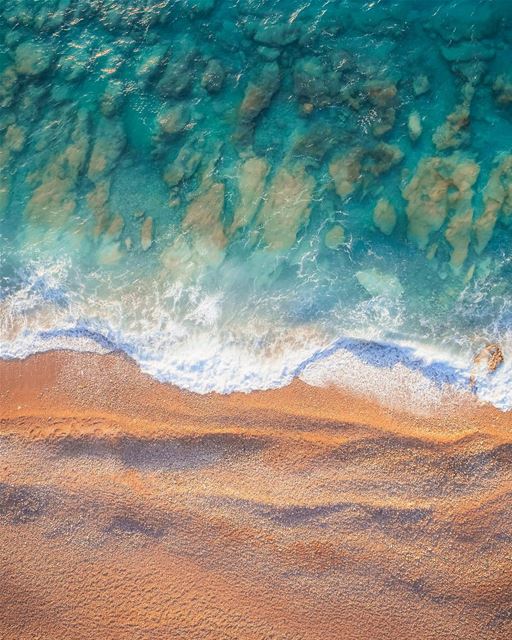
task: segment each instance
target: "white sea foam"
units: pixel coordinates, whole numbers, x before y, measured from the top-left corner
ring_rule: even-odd
[[[394,408],[405,405],[426,414],[442,403],[447,385],[468,389],[472,366],[472,352],[437,350],[431,346],[415,344],[407,340],[384,344],[377,328],[382,323],[372,323],[373,329],[334,340],[325,330],[311,323],[297,327],[279,327],[254,315],[250,323],[230,324],[229,330],[220,328],[221,298],[197,291],[187,292],[187,314],[178,315],[177,302],[184,293],[174,287],[163,293],[155,291],[153,300],[145,290],[145,307],[143,311],[136,305],[142,294],[136,288],[120,296],[115,305],[101,297],[85,299],[81,292],[64,285],[67,265],[47,271],[37,270],[24,287],[0,301],[0,358],[22,358],[37,352],[60,349],[102,353],[120,349],[139,363],[142,370],[158,379],[198,393],[244,391],[274,388],[286,385],[296,376],[309,384],[321,386],[334,384],[374,398],[383,404]],[[483,371],[478,377],[475,390],[479,397],[503,409],[512,409],[512,339],[503,340],[505,363],[493,375]],[[58,292],[67,291],[64,303]]]
[[[419,414],[428,414],[443,404],[448,389],[453,387],[470,389],[471,368],[460,362],[444,360],[432,350],[364,342],[352,339],[344,339],[319,347],[303,338],[302,345],[295,335],[292,346],[276,345],[276,353],[253,350],[235,343],[225,344],[220,337],[206,332],[177,340],[159,335],[122,335],[105,327],[101,333],[70,326],[42,333],[27,332],[10,341],[0,341],[0,358],[23,358],[33,353],[58,349],[103,353],[119,349],[137,361],[143,371],[158,379],[198,393],[263,390],[287,385],[295,376],[314,386],[335,385],[371,398],[390,408],[408,407]],[[503,409],[512,409],[511,386],[512,368],[506,364],[493,374],[478,375],[476,390],[477,395]]]

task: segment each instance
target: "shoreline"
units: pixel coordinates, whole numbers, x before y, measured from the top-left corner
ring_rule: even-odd
[[[512,493],[512,415],[455,392],[428,418],[407,407],[392,409],[342,389],[313,387],[297,379],[285,388],[261,392],[199,395],[155,381],[123,354],[97,355],[58,351],[0,363],[0,572],[5,579],[0,598],[0,635],[7,640],[49,638],[95,640],[132,638],[214,640],[229,638],[292,640],[383,640],[438,639],[501,640],[512,632],[509,612]]]
[[[97,400],[99,397],[85,397],[84,392],[106,384],[113,395],[109,400],[103,399],[102,404],[123,411],[123,403],[130,399],[122,396],[122,385],[127,383],[129,375],[133,382],[128,385],[131,390],[156,392],[161,399],[176,401],[187,406],[199,406],[205,413],[228,407],[233,411],[244,409],[287,407],[295,416],[300,412],[319,418],[326,413],[331,420],[359,420],[377,426],[381,421],[383,425],[389,425],[391,419],[397,426],[403,419],[413,424],[421,422],[433,425],[450,420],[454,424],[474,428],[482,421],[512,426],[512,412],[502,410],[487,402],[480,400],[474,393],[446,384],[440,393],[439,401],[433,404],[429,413],[418,412],[414,404],[390,405],[376,399],[375,395],[355,392],[333,383],[317,385],[296,377],[289,383],[280,387],[261,390],[199,393],[178,387],[171,383],[161,381],[143,371],[135,360],[121,350],[104,353],[82,352],[63,348],[32,354],[22,358],[0,359],[0,378],[3,388],[0,392],[10,415],[15,398],[19,399],[24,397],[33,401],[35,395],[50,401],[64,393],[71,405]],[[69,384],[70,375],[81,380],[82,387],[75,387]],[[98,366],[102,369],[100,378],[95,377],[91,370]],[[388,369],[373,369],[385,379]],[[16,379],[24,381],[21,385],[13,384]]]
[[[448,356],[435,348],[402,340],[388,341],[343,336],[315,347],[312,343],[301,355],[303,359],[258,360],[258,366],[242,369],[233,375],[228,361],[214,362],[215,358],[208,360],[206,368],[197,370],[186,358],[179,362],[171,360],[171,366],[155,358],[155,354],[144,353],[136,342],[127,342],[117,336],[102,333],[86,327],[76,327],[72,329],[49,331],[33,336],[29,345],[18,344],[9,351],[4,346],[0,356],[0,360],[25,359],[33,355],[59,351],[79,353],[115,354],[119,353],[134,361],[142,371],[158,381],[200,394],[217,393],[224,395],[239,392],[267,391],[288,386],[296,377],[316,386],[328,386],[353,387],[352,373],[370,379],[379,377],[379,370],[387,370],[384,376],[389,380],[394,377],[400,377],[399,386],[408,385],[415,394],[423,384],[433,396],[445,386],[470,393],[502,410],[512,410],[512,401],[508,397],[508,380],[512,377],[508,345],[504,353],[498,344],[502,358],[497,368],[486,370],[484,354],[489,345],[474,353],[472,357],[452,354]],[[240,351],[238,360],[252,361],[248,352]],[[369,385],[368,392],[378,391],[378,385]],[[399,370],[398,376],[391,375]]]

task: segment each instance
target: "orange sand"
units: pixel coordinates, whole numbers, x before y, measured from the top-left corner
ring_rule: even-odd
[[[127,639],[340,640],[507,639],[512,637],[512,415],[479,404],[469,396],[455,395],[443,412],[425,419],[411,411],[395,412],[338,390],[312,388],[298,381],[282,390],[244,394],[198,396],[155,382],[124,357],[58,352],[0,364],[0,639],[5,640],[108,640]]]

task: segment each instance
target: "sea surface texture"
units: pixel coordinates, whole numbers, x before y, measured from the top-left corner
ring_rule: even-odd
[[[261,389],[283,385],[321,362],[359,362],[385,369],[404,367],[438,385],[446,381],[469,387],[501,408],[511,408],[512,358],[512,4],[507,0],[411,0],[362,2],[353,0],[159,0],[0,0],[0,356],[10,358],[57,347],[104,350],[122,349],[155,377],[199,392]],[[489,345],[499,345],[504,359],[494,372],[475,371],[474,357]]]

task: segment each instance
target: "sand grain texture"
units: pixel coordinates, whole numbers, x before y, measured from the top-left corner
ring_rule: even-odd
[[[4,640],[186,639],[303,640],[502,639],[512,637],[512,417],[462,396],[443,412],[429,418],[415,416],[412,411],[393,412],[339,390],[314,388],[297,381],[283,390],[224,396],[197,396],[154,381],[124,357],[57,352],[0,364],[0,636]]]

